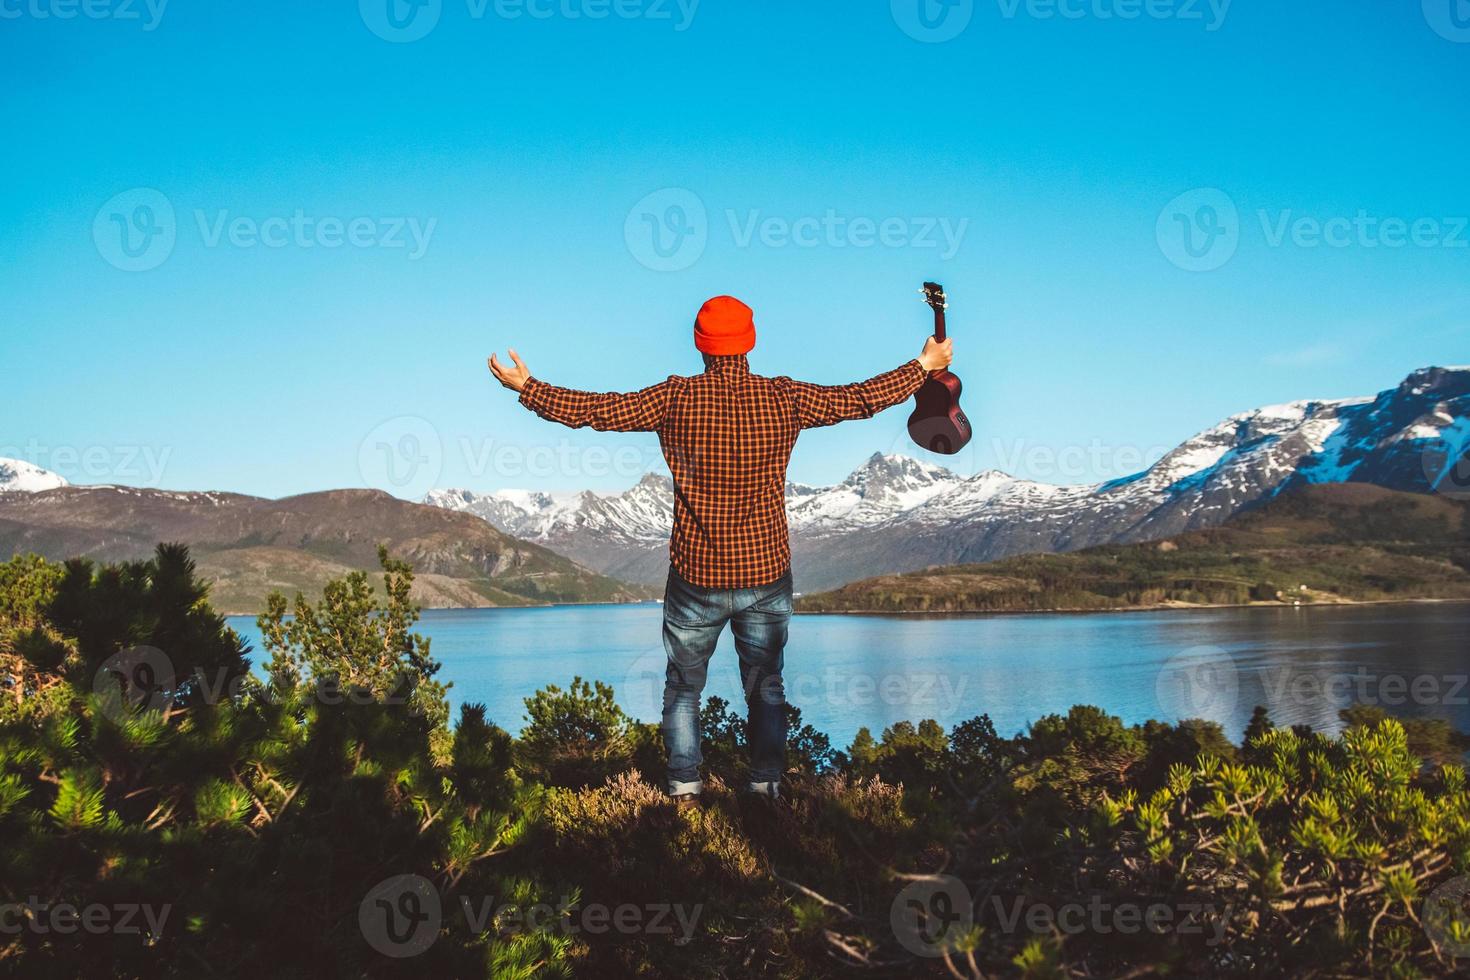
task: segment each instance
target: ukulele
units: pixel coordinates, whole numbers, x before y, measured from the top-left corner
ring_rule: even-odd
[[[921,447],[942,455],[952,455],[960,451],[972,438],[971,424],[958,404],[962,389],[961,380],[948,370],[942,369],[931,373],[915,395],[916,406],[908,421],[908,430],[912,439]],[[933,335],[938,342],[946,340],[946,317],[947,301],[941,285],[926,281],[922,290],[925,302],[933,309],[935,326]]]

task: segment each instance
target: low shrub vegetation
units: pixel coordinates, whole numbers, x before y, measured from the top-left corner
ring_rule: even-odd
[[[1344,710],[1341,735],[1278,727],[1259,709],[1238,742],[1208,720],[1130,725],[1096,707],[1079,706],[1006,737],[983,714],[946,730],[932,720],[863,732],[839,752],[792,709],[790,768],[776,803],[738,795],[746,753],[742,715],[713,697],[702,712],[708,777],[703,807],[676,811],[658,786],[663,750],[658,728],[626,716],[605,684],[576,678],[530,697],[519,737],[468,703],[453,717],[427,640],[413,632],[412,570],[383,554],[381,578],[358,573],[330,585],[317,602],[275,596],[262,620],[265,665],[252,673],[244,644],[212,610],[185,549],[165,546],[150,561],[102,566],[18,558],[0,567],[0,973],[30,977],[619,976],[766,977],[1443,976],[1470,965],[1470,795],[1463,766],[1466,738],[1440,721],[1397,721],[1370,707]]]

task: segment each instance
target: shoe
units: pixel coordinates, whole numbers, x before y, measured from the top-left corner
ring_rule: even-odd
[[[701,794],[695,793],[691,794],[677,794],[670,797],[677,811],[684,811],[698,809],[702,805]]]

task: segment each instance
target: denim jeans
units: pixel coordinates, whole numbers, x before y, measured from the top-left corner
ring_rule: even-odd
[[[782,676],[784,652],[792,609],[792,581],[790,572],[770,585],[737,589],[707,589],[690,584],[670,570],[664,601],[663,639],[668,658],[664,695],[662,728],[669,755],[668,785],[670,794],[698,793],[700,789],[701,742],[699,711],[709,663],[719,637],[728,622],[732,628],[748,711],[747,737],[751,761],[751,782],[778,784],[784,768],[786,733],[785,697]]]

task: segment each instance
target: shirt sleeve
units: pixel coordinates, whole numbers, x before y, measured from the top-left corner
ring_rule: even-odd
[[[665,420],[674,382],[673,378],[638,391],[626,393],[593,393],[558,387],[531,377],[524,386],[519,400],[521,404],[543,418],[574,428],[587,427],[602,431],[656,431]]]
[[[790,383],[800,428],[828,426],[847,420],[867,418],[912,396],[928,376],[916,358],[899,367],[862,382],[837,386],[825,386],[796,381]]]

